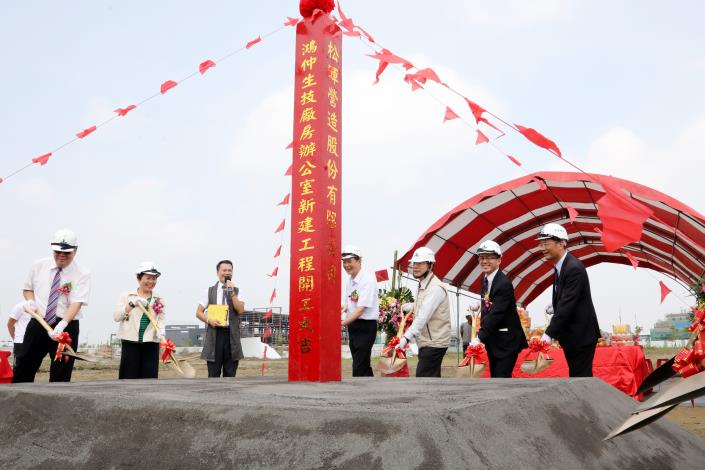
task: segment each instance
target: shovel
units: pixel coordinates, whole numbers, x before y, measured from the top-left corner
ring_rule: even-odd
[[[182,376],[186,378],[194,378],[196,374],[195,369],[187,362],[177,360],[173,353],[168,353],[171,360],[169,364],[171,366]],[[159,327],[154,317],[149,310],[144,307],[139,301],[134,304],[147,316],[155,330],[159,332]]]
[[[75,351],[70,345],[64,343],[64,349],[61,354],[72,357],[76,359],[85,361],[90,362],[99,362],[100,358],[99,357],[87,354],[80,354]],[[25,312],[33,317],[47,332],[51,333],[54,329],[44,320],[43,315],[40,315],[38,311],[34,311],[25,306],[24,309]]]

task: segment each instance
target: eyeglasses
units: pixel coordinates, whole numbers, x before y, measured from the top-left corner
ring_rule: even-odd
[[[74,251],[66,252],[58,251],[54,251],[54,255],[59,256],[64,255],[69,256],[75,253],[75,249]]]

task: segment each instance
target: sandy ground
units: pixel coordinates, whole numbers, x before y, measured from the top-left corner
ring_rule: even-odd
[[[84,381],[115,380],[118,376],[119,360],[106,359],[100,363],[94,364],[77,361],[73,374],[72,381],[77,382]],[[688,403],[677,407],[665,417],[678,424],[689,431],[705,439],[705,407],[701,406],[693,407]],[[263,361],[258,359],[246,359],[240,361],[237,373],[237,377],[255,377],[261,375]],[[266,360],[264,364],[264,375],[269,377],[274,376],[287,377],[288,360]],[[442,372],[442,377],[455,377],[457,359],[455,354],[449,353],[444,360]],[[183,357],[196,369],[196,377],[207,378],[207,370],[204,362],[196,355],[188,355]],[[645,349],[646,355],[651,358],[655,367],[657,358],[670,358],[677,350]],[[166,365],[160,364],[159,379],[179,378],[177,373]],[[36,382],[48,382],[49,361],[47,357],[36,377]],[[351,371],[352,361],[343,359],[342,364],[342,377],[351,377]],[[416,365],[416,358],[409,358],[409,364],[410,376],[414,376]],[[373,359],[373,369],[377,360]]]

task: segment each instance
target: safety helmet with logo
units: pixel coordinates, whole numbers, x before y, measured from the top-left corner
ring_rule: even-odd
[[[360,248],[354,245],[346,245],[343,249],[341,253],[341,259],[343,260],[353,258],[362,258],[362,253]]]
[[[78,246],[77,238],[75,234],[72,230],[68,229],[60,229],[55,233],[51,244],[53,251],[60,252],[72,252],[76,250]]]
[[[425,247],[420,247],[415,250],[410,260],[410,263],[417,263],[424,262],[435,263],[435,255],[433,251],[429,248],[424,246]]]
[[[562,226],[556,223],[548,223],[543,227],[538,235],[537,240],[555,239],[559,239],[568,242],[568,235],[566,229]]]
[[[492,240],[485,240],[478,247],[476,252],[478,256],[484,254],[494,254],[501,258],[502,252],[500,245]]]
[[[161,274],[157,269],[152,261],[145,261],[140,264],[137,270],[137,275],[144,274],[152,275],[158,278]]]

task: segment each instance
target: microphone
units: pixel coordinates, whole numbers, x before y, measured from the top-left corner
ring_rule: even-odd
[[[224,275],[224,284],[223,290],[227,292],[232,292],[232,287],[228,287],[224,285],[228,282],[232,280],[232,276],[230,275]]]

